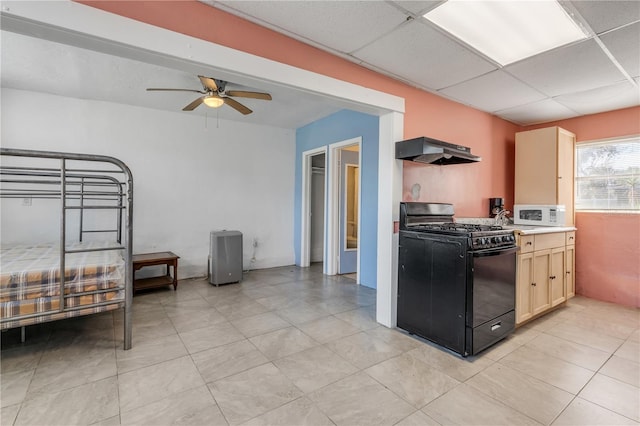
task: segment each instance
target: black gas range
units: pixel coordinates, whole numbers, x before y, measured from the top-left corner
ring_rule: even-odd
[[[515,328],[516,245],[513,231],[504,229],[500,226],[455,223],[453,205],[438,203],[407,203],[400,203],[400,233],[398,291],[398,327],[439,344],[463,356],[474,355],[509,335]]]

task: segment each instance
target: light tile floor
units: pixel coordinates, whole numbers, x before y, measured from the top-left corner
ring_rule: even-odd
[[[427,342],[378,325],[375,320],[375,290],[355,285],[348,277],[324,277],[318,264],[306,269],[287,267],[247,272],[241,283],[215,287],[200,279],[181,281],[176,293],[169,288],[135,296],[133,349],[122,351],[122,311],[28,327],[26,344],[19,344],[19,329],[2,333],[1,374],[1,425],[146,424],[239,425],[435,425],[440,424],[523,425],[619,425],[640,423],[640,311],[580,297],[572,298],[566,306],[519,329],[512,336],[478,356],[464,360]]]

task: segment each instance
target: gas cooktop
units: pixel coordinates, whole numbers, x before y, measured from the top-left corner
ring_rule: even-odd
[[[503,231],[502,226],[496,225],[489,225],[473,224],[450,222],[445,222],[443,223],[430,223],[409,225],[406,229],[417,231],[440,231],[465,234],[469,233],[478,232]]]
[[[515,239],[514,232],[497,225],[489,225],[462,223],[454,222],[454,213],[452,204],[424,203],[415,203],[403,202],[400,206],[399,226],[400,232],[415,232],[435,235],[460,237],[468,239],[468,247],[472,250],[478,250],[504,248],[509,248],[515,246]]]

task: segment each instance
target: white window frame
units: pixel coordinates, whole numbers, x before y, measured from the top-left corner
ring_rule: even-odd
[[[640,188],[637,189],[638,194],[633,198],[638,199],[637,205],[626,208],[618,205],[610,207],[601,205],[593,206],[585,206],[580,200],[580,183],[590,179],[611,179],[612,181],[623,177],[626,175],[605,174],[586,176],[580,176],[580,150],[587,147],[601,145],[599,146],[613,145],[632,142],[640,144],[640,135],[631,135],[604,139],[579,142],[576,145],[575,189],[575,209],[580,212],[589,211],[614,212],[640,213]],[[627,161],[631,165],[637,164],[640,168],[640,153],[637,161]],[[631,179],[640,178],[640,174],[634,173],[627,176]],[[617,201],[611,196],[614,194],[610,193],[606,199],[607,203],[613,201]],[[634,187],[640,185],[640,183],[634,183]]]

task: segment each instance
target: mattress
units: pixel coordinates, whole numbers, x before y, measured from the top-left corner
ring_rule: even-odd
[[[82,306],[111,301],[116,305],[109,308],[116,309],[125,296],[125,264],[120,250],[106,250],[67,254],[65,261],[64,281],[65,309],[73,308],[70,312],[60,314],[60,258],[59,244],[40,244],[6,247],[0,247],[0,316],[2,329],[73,316],[105,311],[107,307],[93,307],[85,309],[78,309]],[[102,247],[116,247],[114,243],[93,242],[75,244],[67,247],[68,250],[87,249]],[[42,318],[32,318],[19,321],[17,317],[32,314],[43,314]],[[6,321],[14,317],[16,321]]]

